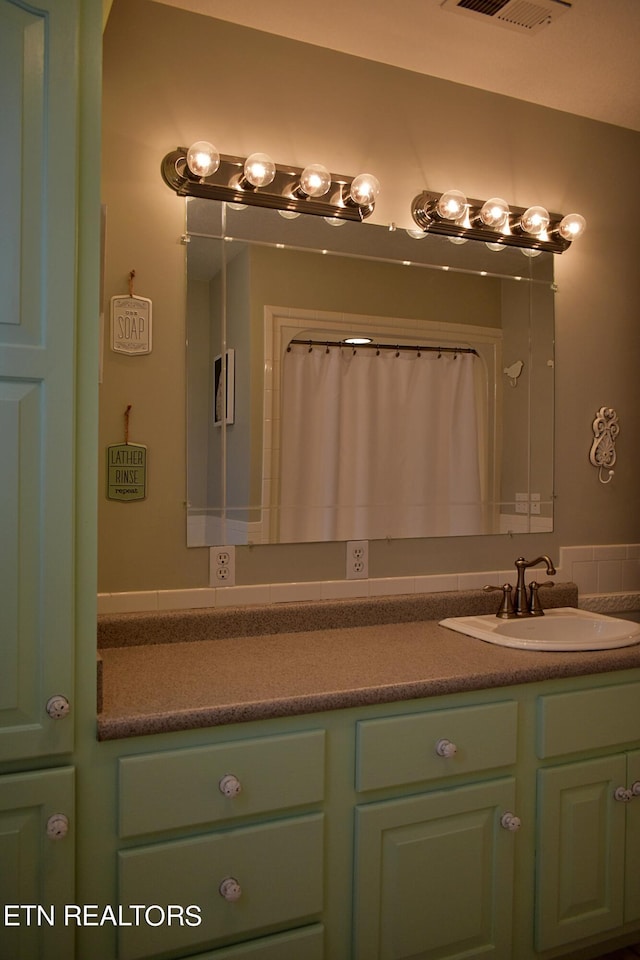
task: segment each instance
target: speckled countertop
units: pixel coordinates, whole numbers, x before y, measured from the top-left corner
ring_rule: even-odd
[[[438,626],[438,619],[494,611],[497,597],[477,591],[457,593],[373,600],[288,604],[271,607],[107,616],[99,618],[102,709],[98,717],[98,738],[104,740],[412,699],[485,688],[640,667],[640,645],[611,650],[574,653],[531,652],[484,643]],[[564,583],[553,588],[553,598],[543,596],[544,606],[577,606],[576,586]]]

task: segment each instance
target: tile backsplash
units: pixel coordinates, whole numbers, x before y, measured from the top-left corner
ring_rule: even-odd
[[[128,592],[98,595],[98,612],[107,614],[132,612],[246,605],[311,600],[338,599],[473,589],[492,583],[513,582],[515,570],[511,567],[506,570],[493,570],[407,577],[263,584],[171,590]],[[576,582],[579,590],[581,606],[599,611],[640,609],[640,543],[561,547],[556,580]],[[529,574],[532,580],[539,571]]]

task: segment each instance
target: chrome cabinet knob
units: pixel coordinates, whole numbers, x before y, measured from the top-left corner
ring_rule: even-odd
[[[233,798],[239,795],[242,790],[242,785],[238,778],[232,774],[227,774],[221,778],[218,785],[220,791],[226,798]]]
[[[69,829],[69,819],[63,814],[57,813],[59,814],[54,814],[49,817],[46,824],[46,833],[48,838],[54,840],[62,839],[67,836]]]
[[[512,832],[519,830],[521,826],[521,819],[511,812],[505,812],[502,816],[500,822],[501,826],[505,829]]]
[[[240,899],[242,892],[239,882],[234,877],[228,877],[222,881],[219,887],[219,894],[228,902],[234,902]]]
[[[438,756],[446,758],[452,758],[457,752],[457,747],[455,743],[447,739],[444,738],[437,741],[435,749]]]
[[[59,719],[64,717],[70,712],[70,704],[67,698],[62,695],[55,695],[50,697],[46,705],[46,712],[51,719]]]

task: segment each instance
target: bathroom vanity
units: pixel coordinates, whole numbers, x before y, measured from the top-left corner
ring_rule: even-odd
[[[210,613],[102,618],[103,710],[99,717],[94,776],[95,817],[80,822],[99,868],[89,889],[91,902],[153,906],[144,922],[79,929],[80,952],[99,960],[157,958],[288,960],[397,960],[408,957],[552,958],[632,937],[640,927],[640,646],[576,653],[539,653],[496,646],[446,630],[437,623],[452,595],[432,595],[430,619],[416,619],[426,598],[285,606],[271,634],[258,612],[229,612],[224,629],[253,627],[254,634],[186,640],[215,632]],[[174,635],[175,643],[140,643],[155,620],[155,640]],[[557,603],[570,603],[572,588],[558,587]],[[175,908],[173,922],[157,922],[170,904]],[[317,629],[296,629],[311,613]],[[496,600],[476,592],[473,607]]]

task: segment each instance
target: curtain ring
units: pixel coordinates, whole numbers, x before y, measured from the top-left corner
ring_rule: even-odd
[[[400,346],[396,345],[396,357],[397,359],[400,355],[400,352],[399,347]]]
[[[312,340],[309,340],[308,353],[312,353],[313,347],[313,345]]]

